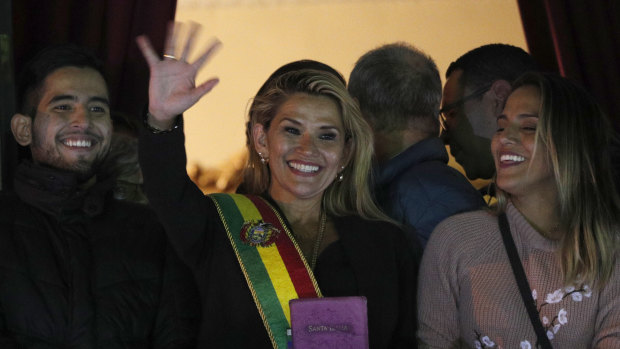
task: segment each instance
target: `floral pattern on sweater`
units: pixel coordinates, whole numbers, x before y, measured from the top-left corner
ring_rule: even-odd
[[[563,301],[570,296],[574,302],[580,302],[585,298],[590,298],[592,295],[592,291],[589,285],[583,285],[578,288],[575,286],[570,286],[558,289],[552,292],[547,294],[542,303],[537,308],[538,313],[541,314],[544,307],[550,304],[557,304]],[[562,307],[555,316],[550,320],[548,316],[542,316],[541,321],[544,329],[549,340],[553,339],[560,329],[562,325],[568,324],[568,312]],[[495,348],[496,344],[487,336],[484,336],[476,331],[475,332],[476,338],[473,344],[476,349]],[[520,344],[520,349],[530,349],[534,347],[529,340],[523,340]],[[538,294],[536,289],[532,289],[532,297],[534,302],[538,303]],[[533,342],[536,343],[535,339]],[[500,349],[499,345],[497,348]]]
[[[418,295],[418,331],[419,347],[433,349],[475,347],[474,340],[489,348],[519,348],[534,347],[536,337],[519,292],[502,239],[496,216],[489,212],[477,211],[452,216],[440,223],[432,234],[424,253],[420,269]],[[620,348],[620,258],[616,259],[614,270],[608,282],[601,288],[568,289],[564,284],[560,258],[558,252],[561,246],[559,241],[547,239],[535,230],[509,201],[506,211],[514,241],[531,289],[537,290],[537,308],[548,299],[556,303],[549,303],[542,308],[542,314],[548,317],[550,329],[554,336],[553,345],[558,348],[585,348],[608,349]]]

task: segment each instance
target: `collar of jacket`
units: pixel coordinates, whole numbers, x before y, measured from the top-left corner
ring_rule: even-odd
[[[61,222],[82,221],[100,214],[103,210],[106,195],[113,187],[112,179],[98,182],[96,176],[84,183],[79,182],[76,173],[56,169],[35,164],[30,161],[23,161],[16,169],[14,180],[14,188],[21,200],[37,208],[54,217]]]
[[[403,172],[420,163],[431,161],[439,161],[447,164],[449,159],[448,154],[442,140],[437,137],[431,137],[418,142],[414,144],[383,164],[374,168],[375,172],[375,178],[377,178],[377,183],[381,185],[389,183]]]

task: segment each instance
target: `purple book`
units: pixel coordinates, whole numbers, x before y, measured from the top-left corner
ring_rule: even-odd
[[[365,297],[333,297],[329,298],[316,298],[294,299],[290,301],[292,339],[293,349],[322,348],[337,348],[341,349],[350,348],[361,349],[368,348],[367,301]]]

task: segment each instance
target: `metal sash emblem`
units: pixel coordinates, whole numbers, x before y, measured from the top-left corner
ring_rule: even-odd
[[[260,246],[265,247],[269,246],[275,242],[281,232],[270,223],[267,223],[261,220],[253,220],[244,222],[241,229],[240,238],[242,242],[251,246]]]

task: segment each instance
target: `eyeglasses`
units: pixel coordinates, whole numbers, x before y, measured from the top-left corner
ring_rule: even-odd
[[[452,103],[443,106],[439,111],[439,119],[442,136],[447,132],[447,119],[452,110],[462,106],[467,101],[478,97],[484,94],[490,89],[492,85],[490,83],[489,85],[485,85],[477,89],[470,94]]]

